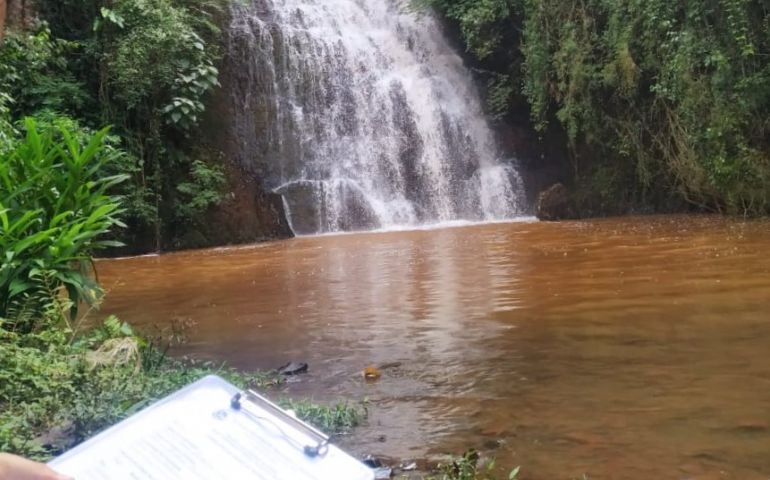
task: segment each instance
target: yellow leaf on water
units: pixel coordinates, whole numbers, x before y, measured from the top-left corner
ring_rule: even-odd
[[[370,380],[375,380],[380,378],[381,374],[379,370],[375,367],[374,366],[370,366],[366,368],[365,368],[363,372],[364,376],[365,379]]]

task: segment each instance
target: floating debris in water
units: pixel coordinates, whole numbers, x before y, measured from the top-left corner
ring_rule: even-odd
[[[373,366],[368,366],[370,367],[365,368],[363,373],[364,377],[367,381],[371,381],[378,380],[381,376],[380,370]]]

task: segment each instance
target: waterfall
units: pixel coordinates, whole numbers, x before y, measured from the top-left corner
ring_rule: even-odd
[[[511,162],[501,160],[493,133],[484,117],[477,89],[458,55],[451,49],[437,21],[429,15],[412,13],[404,0],[251,0],[234,3],[227,58],[230,64],[233,135],[237,138],[239,160],[264,182],[266,188],[282,195],[292,229],[298,234],[356,230],[398,228],[454,221],[503,221],[522,213],[521,179]]]

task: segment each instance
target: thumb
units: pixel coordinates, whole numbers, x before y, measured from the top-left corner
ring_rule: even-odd
[[[0,453],[0,477],[4,480],[75,480],[70,477],[57,473],[45,464],[34,462],[18,456]]]

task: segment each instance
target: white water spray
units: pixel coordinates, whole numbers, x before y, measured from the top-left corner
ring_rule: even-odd
[[[234,100],[237,104],[234,121],[245,161],[254,163],[267,188],[283,195],[292,228],[299,234],[354,230],[398,228],[456,221],[499,221],[521,215],[522,184],[515,168],[500,161],[492,132],[485,120],[476,88],[460,58],[453,52],[436,21],[428,15],[415,15],[399,0],[254,0],[251,5],[234,7],[228,55],[238,68]]]

